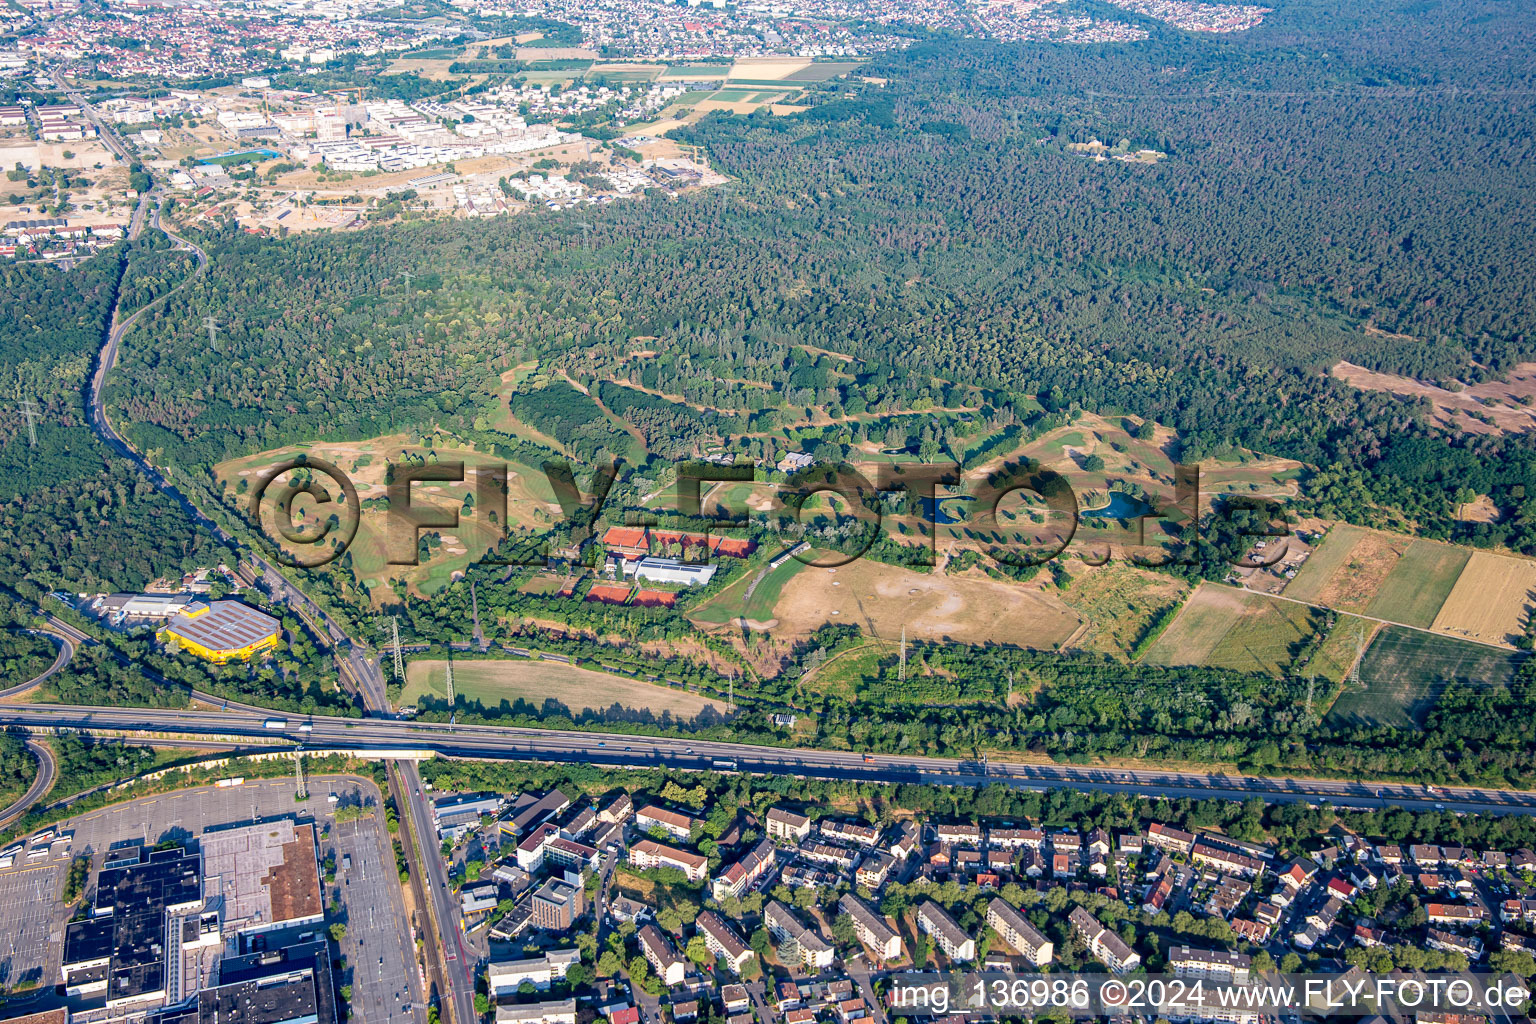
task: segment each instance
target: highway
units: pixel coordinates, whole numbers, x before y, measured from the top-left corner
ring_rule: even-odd
[[[1242,799],[1258,796],[1269,802],[1328,801],[1336,805],[1536,814],[1536,792],[1477,787],[1424,787],[1403,783],[1268,777],[1168,769],[1120,769],[845,752],[621,734],[422,722],[377,717],[362,719],[289,716],[288,738],[308,747],[408,751],[429,750],[448,757],[562,762],[633,768],[662,766],[696,770],[713,770],[716,761],[731,761],[742,771],[819,778],[977,786],[992,783],[1041,789],[1058,786],[1149,796]],[[264,727],[264,718],[280,714],[255,710],[202,711],[18,705],[0,707],[0,725],[33,729],[66,728],[148,735],[156,733],[243,738],[270,746],[278,734]],[[416,794],[417,786],[408,786],[407,808],[415,828],[430,835],[430,808]],[[440,858],[425,857],[427,871],[441,870]],[[300,721],[312,726],[300,733]]]

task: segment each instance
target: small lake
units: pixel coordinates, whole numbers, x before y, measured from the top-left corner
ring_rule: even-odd
[[[957,524],[964,520],[963,509],[946,508],[946,504],[975,501],[974,496],[968,495],[956,495],[933,499],[926,497],[921,498],[922,516],[929,521],[941,525]]]
[[[1152,506],[1141,499],[1119,491],[1111,491],[1108,504],[1100,508],[1080,512],[1080,518],[1109,518],[1119,520],[1133,520],[1153,512]]]

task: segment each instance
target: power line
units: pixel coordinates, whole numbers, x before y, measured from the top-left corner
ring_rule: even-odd
[[[30,446],[36,449],[37,443],[35,425],[36,417],[40,414],[34,399],[26,398],[20,404],[20,408],[26,419],[27,423]]]

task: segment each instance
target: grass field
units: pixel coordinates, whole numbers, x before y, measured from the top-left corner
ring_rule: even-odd
[[[789,581],[774,609],[778,632],[787,637],[808,635],[823,625],[845,623],[858,626],[868,635],[895,641],[905,627],[909,639],[950,640],[965,643],[1001,643],[1046,650],[1058,648],[1083,625],[1080,616],[1053,594],[1011,583],[920,573],[865,558],[837,568],[806,567]]]
[[[629,709],[649,710],[658,715],[669,710],[674,716],[691,719],[709,706],[724,714],[725,704],[681,690],[554,662],[519,659],[457,661],[454,665],[455,694],[461,700],[481,703],[490,708],[521,698],[539,707],[552,698],[577,713],[583,710],[604,710],[617,703]],[[447,700],[445,660],[415,660],[408,665],[406,685],[398,702],[403,706],[417,705],[426,697]]]
[[[1433,628],[1440,632],[1508,645],[1524,633],[1531,605],[1536,604],[1536,562],[1477,550],[1471,556],[1433,621]]]
[[[949,673],[931,668],[924,663],[920,652],[909,651],[906,682],[899,682],[894,667],[899,657],[899,644],[883,640],[871,640],[856,647],[842,651],[805,677],[801,684],[803,690],[840,697],[851,702],[870,701],[879,706],[918,705],[927,707],[999,702],[1006,696],[1006,681],[998,679],[980,679],[962,682]]]
[[[1177,618],[1149,649],[1143,660],[1148,664],[1166,666],[1199,665],[1281,676],[1292,664],[1308,640],[1322,628],[1321,614],[1305,606],[1206,583],[1199,586]]]
[[[808,568],[801,560],[792,557],[776,569],[768,570],[766,561],[756,566],[749,566],[746,572],[717,595],[693,611],[688,617],[701,626],[730,624],[740,619],[759,628],[769,628],[773,621],[774,609],[786,584],[798,573]],[[814,560],[820,553],[813,549],[802,556]]]
[[[1073,647],[1124,657],[1158,616],[1184,598],[1188,585],[1164,573],[1156,573],[1121,562],[1112,562],[1100,567],[1072,567],[1073,579],[1061,598],[1090,624],[1084,635],[1073,642]]]
[[[1416,539],[1408,548],[1381,586],[1366,610],[1367,615],[1424,628],[1432,625],[1472,554],[1472,549]]]
[[[1404,628],[1386,626],[1365,654],[1360,670],[1363,688],[1347,687],[1332,707],[1328,720],[1336,724],[1382,725],[1404,728],[1420,727],[1447,683],[1453,680],[1482,685],[1508,684],[1524,657],[1449,637],[1442,637]]]

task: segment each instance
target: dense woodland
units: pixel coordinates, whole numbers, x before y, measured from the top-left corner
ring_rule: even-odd
[[[127,256],[115,249],[66,273],[52,267],[23,264],[0,265],[0,379],[6,405],[0,419],[0,551],[0,590],[35,602],[46,590],[91,591],[139,589],[160,575],[209,562],[215,549],[211,539],[191,527],[181,510],[96,439],[87,425],[85,389],[101,346]],[[36,406],[36,447],[32,446],[20,402],[29,398]]]
[[[498,374],[528,355],[590,387],[660,457],[673,457],[711,438],[774,431],[787,410],[982,407],[1001,426],[1028,403],[1143,414],[1180,430],[1186,462],[1236,443],[1324,467],[1310,493],[1319,512],[1536,550],[1536,509],[1522,487],[1536,472],[1530,437],[1446,437],[1427,428],[1415,404],[1354,391],[1323,376],[1338,359],[1430,379],[1478,378],[1531,358],[1533,111],[1521,46],[1531,14],[1494,3],[1383,6],[1358,19],[1298,0],[1249,33],[1208,40],[1160,28],[1147,43],[1112,47],[1012,46],[945,40],[880,58],[869,71],[890,84],[833,83],[804,115],[713,115],[679,133],[707,148],[736,184],[679,199],[617,204],[596,215],[589,249],[573,214],[544,213],[488,222],[423,224],[281,240],[217,236],[213,272],[178,297],[131,344],[112,402],[137,423],[140,442],[188,465],[288,442],[471,422],[489,406]],[[633,457],[635,442],[557,377],[514,398],[514,408],[584,457],[604,449]],[[1092,136],[1138,140],[1170,154],[1152,167],[1093,161],[1064,144]],[[1454,524],[1452,498],[1463,485],[1493,496],[1507,515],[1499,525]],[[847,373],[792,354],[802,344],[857,358]],[[201,334],[204,315],[228,318],[227,335],[211,350]],[[643,347],[657,353],[655,370],[628,358]],[[671,398],[600,382],[615,376]]]

